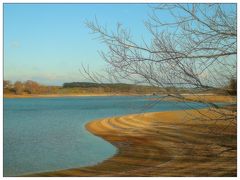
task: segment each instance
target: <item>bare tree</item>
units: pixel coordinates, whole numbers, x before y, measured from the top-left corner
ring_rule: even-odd
[[[136,83],[140,83],[163,88],[167,94],[184,100],[189,100],[179,92],[180,87],[195,89],[201,89],[201,91],[218,89],[226,86],[231,78],[236,79],[237,47],[237,22],[236,4],[159,4],[152,6],[152,13],[149,18],[145,23],[145,26],[151,35],[152,38],[149,44],[145,39],[141,42],[134,40],[130,31],[125,29],[121,24],[117,24],[117,30],[113,32],[100,25],[97,20],[88,22],[87,25],[107,47],[109,51],[99,52],[103,59],[107,62],[108,66],[106,72],[111,79],[118,81],[127,80]],[[85,74],[93,80],[100,76],[84,69]],[[169,19],[163,20],[159,13],[167,12]],[[174,93],[169,94],[168,87],[174,88]],[[218,106],[213,103],[209,103],[213,108]],[[200,102],[205,102],[201,99]]]
[[[10,88],[12,84],[11,83],[9,80],[3,80],[3,88],[5,89]]]
[[[115,31],[110,31],[96,20],[87,22],[87,26],[108,49],[100,52],[101,57],[107,62],[106,75],[92,72],[87,68],[83,67],[83,73],[90,79],[101,83],[103,80],[120,82],[127,81],[138,84],[147,84],[153,86],[165,91],[165,96],[159,96],[158,100],[160,101],[165,98],[172,97],[179,99],[184,102],[195,101],[210,105],[209,113],[205,114],[198,109],[194,109],[202,116],[193,116],[191,112],[189,115],[194,119],[200,118],[199,120],[210,123],[203,127],[212,135],[217,135],[224,134],[230,126],[236,127],[237,119],[236,104],[232,107],[223,107],[204,98],[197,92],[215,92],[220,89],[225,88],[227,93],[231,95],[236,94],[237,64],[237,19],[236,4],[155,4],[150,7],[152,9],[152,13],[146,21],[145,25],[152,39],[143,39],[142,41],[132,36],[131,32],[118,23]],[[236,145],[235,140],[233,137],[230,144],[221,144],[225,149],[219,155],[226,151],[236,151]],[[182,88],[189,89],[189,92],[196,98],[190,98],[182,94]],[[206,142],[210,150],[213,151],[211,143]],[[220,128],[217,124],[224,122],[224,127]],[[163,12],[168,15],[166,19],[162,16]],[[195,149],[191,143],[191,149]]]
[[[25,83],[25,91],[26,91],[31,94],[35,94],[39,93],[40,89],[40,85],[36,82],[29,80],[28,79]]]
[[[24,88],[25,88],[23,83],[20,81],[16,81],[14,84],[14,89],[16,94],[19,95],[23,93],[24,92]]]

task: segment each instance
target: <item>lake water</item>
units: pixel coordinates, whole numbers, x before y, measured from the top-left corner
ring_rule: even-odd
[[[4,152],[3,157],[3,166],[4,176],[15,176],[32,173],[72,168],[93,165],[98,163],[114,155],[117,150],[114,146],[102,139],[93,135],[85,129],[85,124],[90,121],[95,119],[119,115],[148,112],[200,108],[206,107],[207,105],[196,103],[166,102],[150,101],[145,96],[137,97],[132,97],[120,96],[118,97],[78,97],[42,98],[4,99],[4,122],[3,126],[4,130],[3,147]]]

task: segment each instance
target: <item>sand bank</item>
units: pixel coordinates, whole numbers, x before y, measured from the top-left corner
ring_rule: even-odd
[[[130,115],[103,119],[93,121],[87,124],[86,128],[95,135],[101,137],[111,143],[118,148],[118,152],[114,157],[110,158],[99,164],[94,166],[64,170],[53,172],[35,174],[30,176],[236,176],[237,170],[237,134],[236,119],[223,120],[219,113],[205,109],[197,111],[192,110],[182,111],[160,112]],[[206,115],[212,119],[206,118]]]
[[[149,100],[164,101],[187,101],[204,102],[212,103],[223,102],[236,102],[237,97],[235,96],[218,95],[210,94],[183,94],[181,95],[185,98],[183,99],[170,96],[165,96],[164,98],[160,96],[161,97],[155,98],[149,98]]]

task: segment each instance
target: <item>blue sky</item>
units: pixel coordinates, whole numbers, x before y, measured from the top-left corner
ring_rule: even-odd
[[[82,64],[89,67],[93,71],[101,73],[106,64],[101,58],[98,53],[99,50],[106,50],[103,44],[101,44],[86,26],[85,21],[94,21],[96,16],[100,25],[106,26],[110,31],[116,29],[116,25],[119,21],[125,27],[131,30],[134,40],[140,41],[143,37],[145,41],[151,39],[150,33],[146,29],[143,22],[148,19],[148,15],[152,13],[150,6],[154,4],[62,4],[4,4],[4,79],[14,82],[18,80],[22,81],[33,80],[43,84],[52,85],[61,85],[65,82],[80,81],[86,81],[82,76],[79,70]],[[161,11],[158,17],[165,21],[171,21],[171,16]],[[226,5],[224,10],[233,10],[236,6]]]
[[[147,33],[143,23],[147,16],[151,11],[148,4],[59,4],[4,4],[4,79],[14,81],[19,80],[24,81],[29,79],[37,81],[44,84],[60,85],[65,82],[78,81],[84,80],[79,71],[81,64],[89,65],[92,70],[96,71],[100,71],[104,68],[105,64],[99,55],[97,50],[104,50],[104,46],[100,43],[85,25],[86,20],[94,20],[96,16],[100,24],[106,25],[110,29],[114,29],[117,22],[121,22],[124,26],[129,28],[136,38],[146,37]]]

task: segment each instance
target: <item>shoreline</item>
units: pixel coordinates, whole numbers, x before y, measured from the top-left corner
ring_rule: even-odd
[[[197,102],[205,102],[209,103],[220,102],[236,102],[237,97],[235,96],[220,95],[208,94],[194,94],[196,95],[188,94],[181,94],[187,99],[183,99],[183,100],[177,98],[171,97],[162,98],[161,96],[166,96],[166,94],[161,94],[160,97],[147,98],[148,100],[155,101],[165,101],[184,102],[192,102],[190,101]],[[105,97],[116,96],[114,97],[123,96],[143,96],[141,97],[148,96],[154,96],[156,95],[148,94],[128,94],[130,93],[123,94],[125,93],[119,94],[115,94],[105,93],[103,94],[26,94],[22,95],[8,94],[3,94],[3,98],[7,99],[11,99],[30,98],[49,98],[68,97]]]
[[[182,99],[175,97],[169,97],[161,98],[163,97],[153,98],[149,98],[149,100],[156,101],[166,101],[183,102],[196,102],[203,103],[201,102],[210,103],[227,102],[234,103],[232,102],[237,102],[237,96],[218,95],[211,94],[182,94],[182,96],[186,99]]]
[[[3,98],[10,99],[27,98],[49,98],[54,97],[52,98],[57,97],[91,97],[89,96],[95,97],[100,96],[98,97],[102,96],[104,97],[104,96],[108,97],[109,96],[148,96],[144,94],[41,94],[37,95],[39,94],[27,95],[21,95],[5,94],[4,93]]]
[[[219,118],[219,114],[208,109],[201,109],[197,111],[193,110],[185,110],[162,112],[154,112],[113,117],[91,121],[85,125],[86,129],[95,135],[102,138],[117,147],[118,153],[114,156],[96,165],[92,166],[40,173],[29,175],[32,176],[111,176],[194,176],[236,176],[237,163],[236,148],[237,145],[236,138],[237,131],[236,124],[230,124],[226,121],[212,122],[208,120],[204,120],[203,114],[208,115],[212,118]],[[221,130],[227,126],[229,127],[223,132]],[[214,133],[210,132],[214,129]]]

